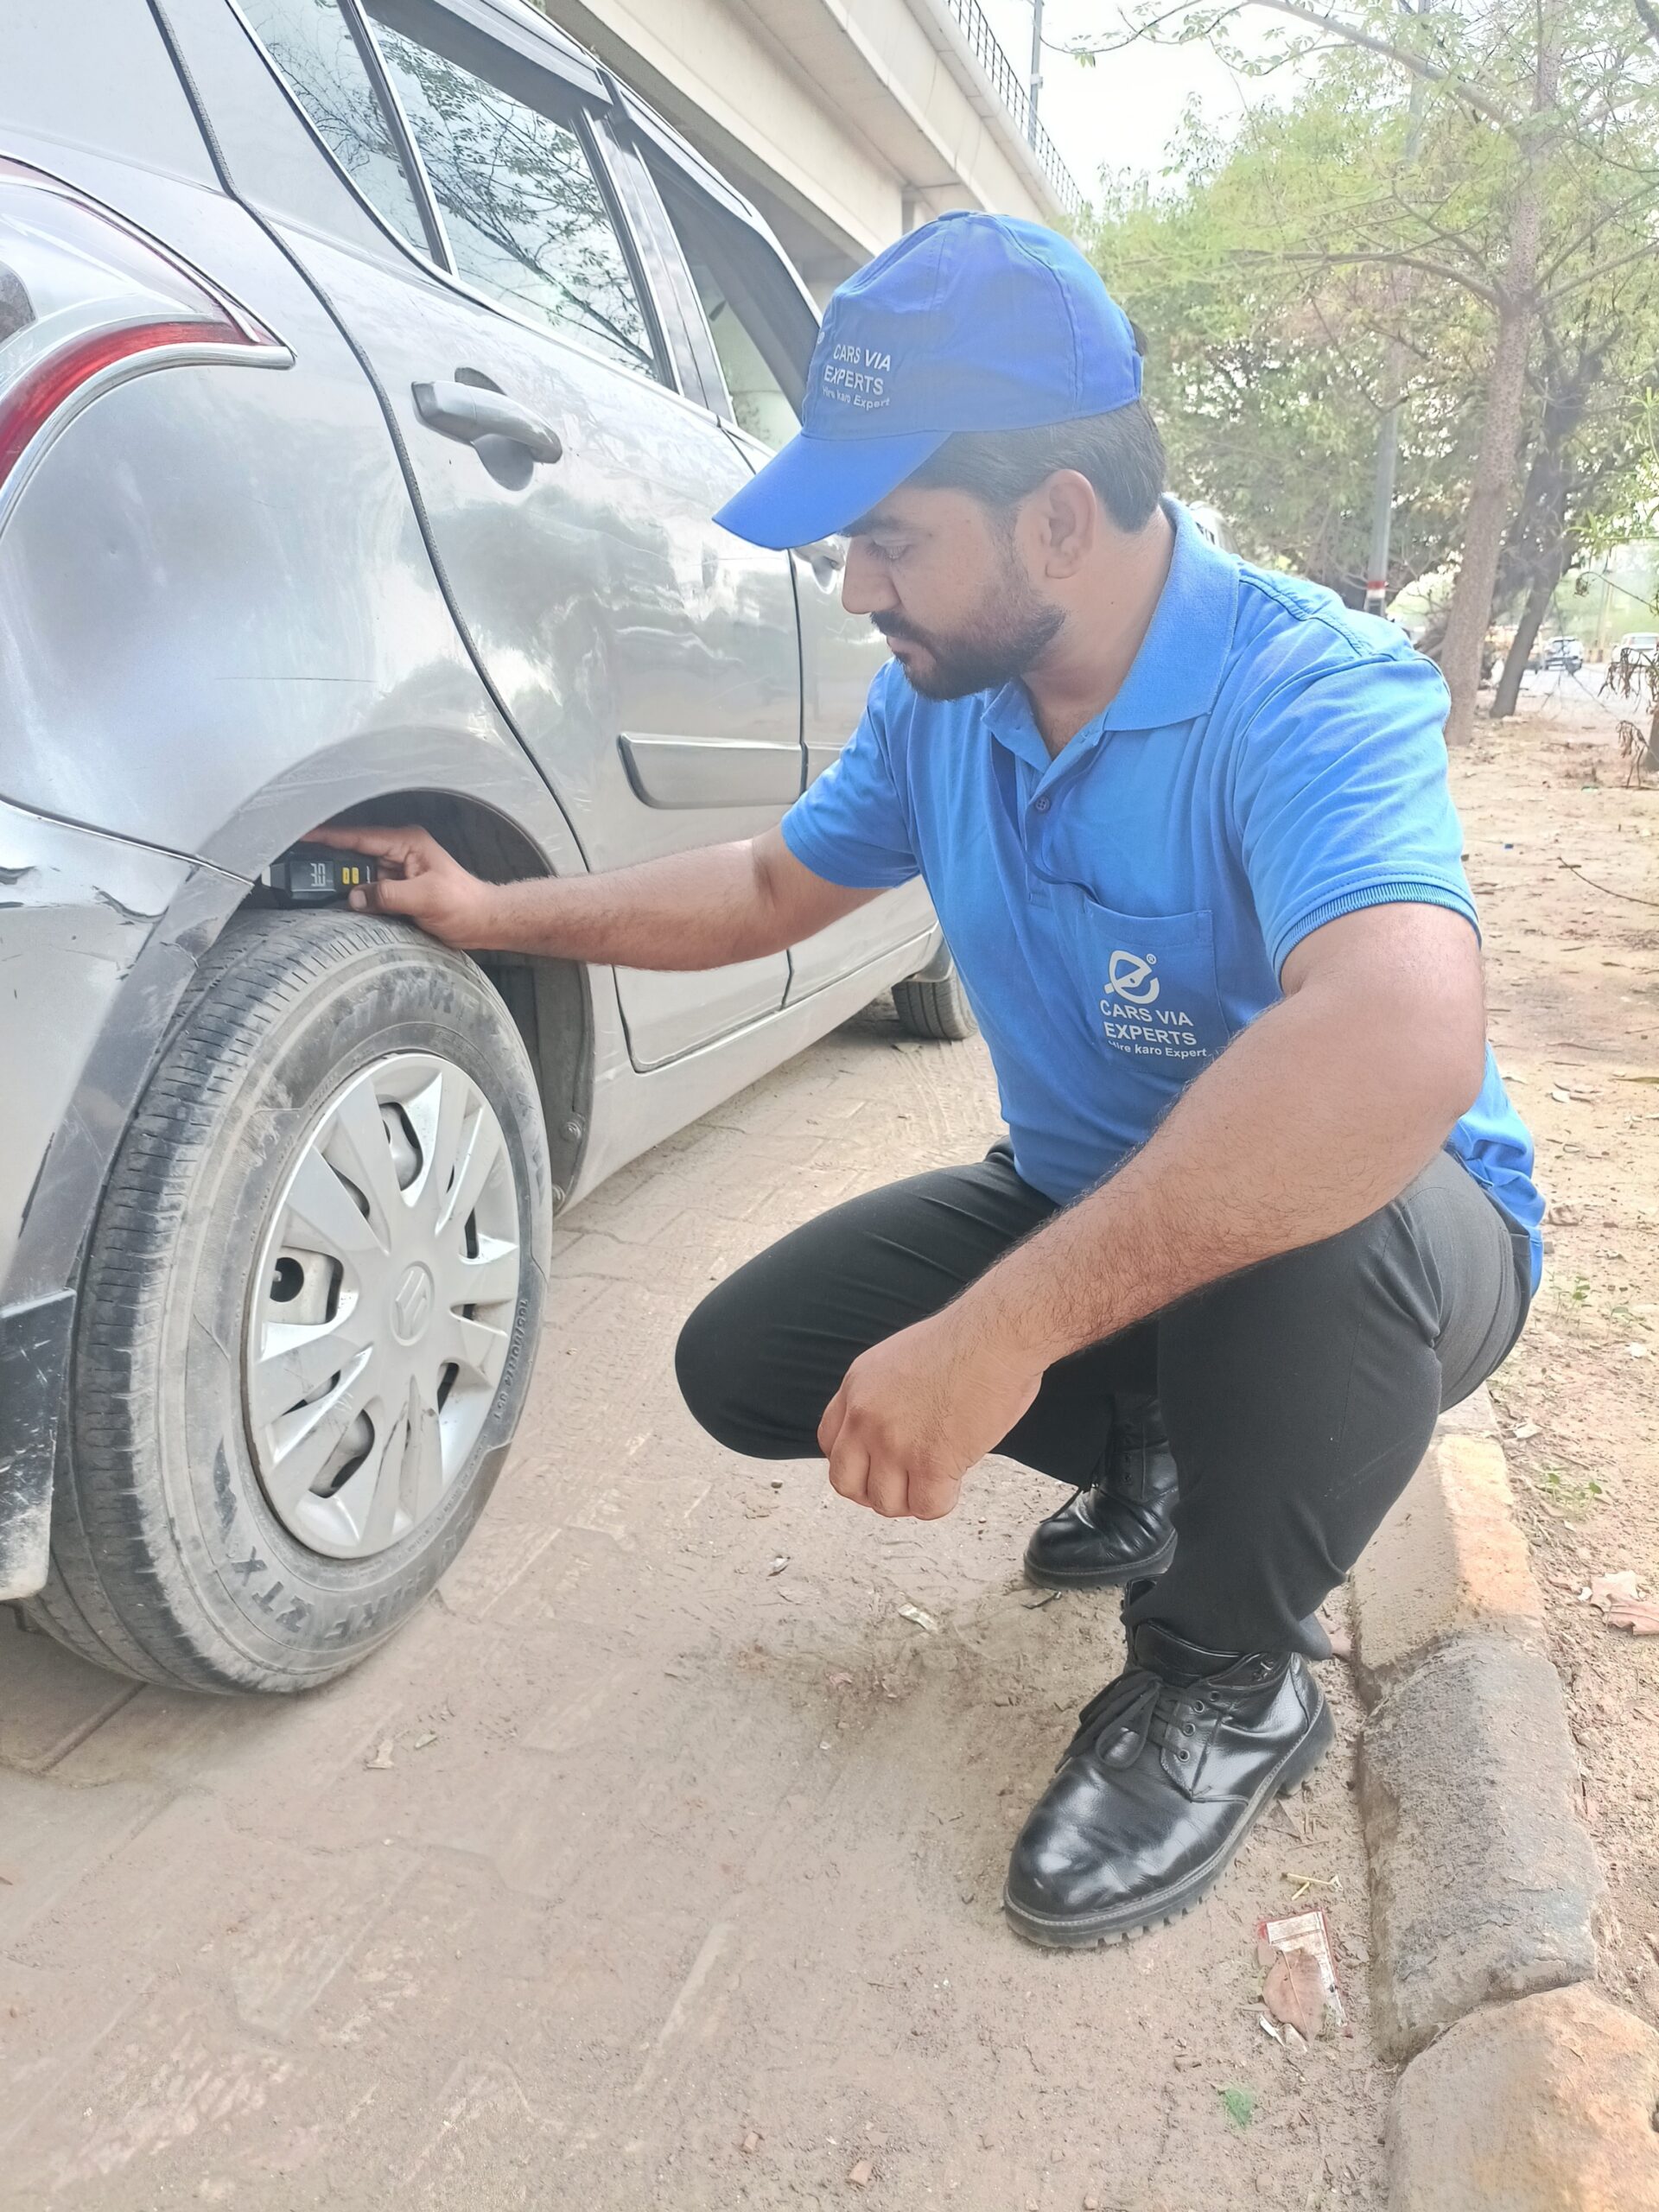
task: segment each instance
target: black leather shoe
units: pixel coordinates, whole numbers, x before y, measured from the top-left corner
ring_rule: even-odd
[[[1127,1937],[1174,1919],[1194,1905],[1214,1885],[1272,1797],[1300,1782],[1330,1746],[1335,1730],[1320,1691],[1300,1655],[1233,1656],[1205,1651],[1151,1622],[1133,1630],[1130,1668],[1083,1709],[1080,1726],[1049,1788],[1027,1820],[1013,1853],[1004,1897],[1007,1916],[1021,1936],[1046,1947],[1086,1947]]]
[[[1076,1492],[1068,1503],[1040,1523],[1028,1541],[1024,1567],[1028,1580],[1042,1586],[1084,1589],[1107,1587],[1161,1574],[1173,1559],[1176,1540],[1171,1516],[1178,1497],[1176,1471],[1156,1399],[1116,1397],[1113,1405],[1113,1425],[1105,1477],[1098,1485]]]

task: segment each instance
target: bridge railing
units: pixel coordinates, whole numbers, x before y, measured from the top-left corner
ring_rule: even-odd
[[[1027,87],[1016,71],[978,0],[944,0],[995,92],[1030,145],[1054,192],[1057,201],[1067,215],[1075,216],[1083,206],[1083,194],[1039,118],[1032,115]]]

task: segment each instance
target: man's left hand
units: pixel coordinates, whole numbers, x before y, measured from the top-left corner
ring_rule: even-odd
[[[1044,1370],[1028,1355],[995,1343],[957,1304],[877,1344],[854,1363],[820,1422],[817,1438],[828,1459],[830,1484],[842,1497],[888,1517],[940,1518],[955,1509],[965,1471],[1004,1439],[1036,1397]]]

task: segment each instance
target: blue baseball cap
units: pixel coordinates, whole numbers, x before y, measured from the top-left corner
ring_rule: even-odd
[[[956,432],[1027,428],[1094,416],[1132,404],[1140,395],[1141,362],[1133,327],[1090,264],[1065,238],[1032,221],[964,211],[944,215],[894,243],[837,289],[828,305],[809,372],[800,430],[715,518],[740,537],[771,549],[801,546],[841,529],[876,505]]]

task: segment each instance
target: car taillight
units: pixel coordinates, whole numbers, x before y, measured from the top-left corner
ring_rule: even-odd
[[[164,248],[88,197],[38,170],[0,156],[0,494],[40,436],[118,376],[181,360],[232,359],[280,366],[290,358],[272,334]]]

